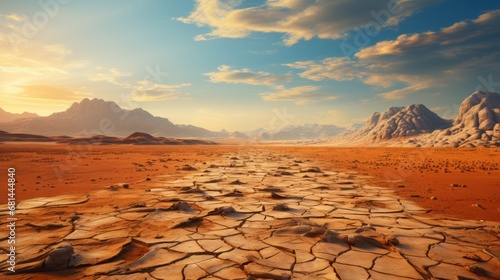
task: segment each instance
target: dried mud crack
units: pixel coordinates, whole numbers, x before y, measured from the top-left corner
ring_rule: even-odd
[[[5,273],[2,277],[18,279],[206,279],[500,279],[500,247],[499,224],[495,222],[434,218],[424,209],[395,195],[392,190],[370,185],[365,177],[352,172],[342,173],[288,156],[277,156],[269,153],[248,151],[227,155],[219,161],[186,165],[184,177],[174,181],[159,177],[117,188],[105,187],[86,196],[64,196],[26,200],[19,204],[18,216],[17,263],[15,274]],[[2,254],[0,269],[6,271],[6,254]]]

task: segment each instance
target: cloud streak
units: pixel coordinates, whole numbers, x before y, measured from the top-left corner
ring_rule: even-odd
[[[123,77],[128,77],[133,75],[133,73],[129,72],[122,72],[115,68],[107,69],[101,67],[97,67],[98,70],[101,70],[101,72],[95,73],[93,73],[88,76],[89,80],[94,81],[106,81],[106,82],[121,86],[125,84],[122,83],[117,81],[118,78]]]
[[[231,68],[230,66],[224,65],[218,67],[218,71],[204,74],[210,78],[210,82],[215,83],[220,83],[237,84],[239,83],[258,86],[266,86],[276,90],[273,92],[265,92],[260,94],[260,95],[264,101],[291,101],[299,105],[310,104],[322,100],[333,100],[339,97],[330,94],[317,92],[322,88],[319,86],[301,86],[289,88],[282,84],[293,81],[293,76],[291,73],[283,74],[275,74],[267,72],[259,71],[256,72],[246,68],[241,70]]]
[[[288,88],[273,92],[268,92],[260,94],[264,101],[293,101],[295,104],[300,105],[310,104],[315,102],[327,100],[334,100],[340,97],[331,94],[318,92],[321,88],[321,86],[300,86],[296,87]]]
[[[182,88],[187,87],[192,85],[188,83],[172,85],[162,84],[156,83],[149,80],[142,80],[132,87],[132,92],[129,97],[134,101],[139,102],[147,102],[167,100],[186,98],[187,95],[178,91]]]
[[[255,32],[266,33],[283,33],[283,43],[288,46],[294,45],[301,40],[309,40],[315,37],[323,39],[337,39],[345,37],[347,33],[355,28],[366,26],[375,20],[379,21],[380,27],[396,26],[407,17],[415,13],[424,7],[434,2],[429,0],[416,1],[396,0],[375,0],[365,1],[362,6],[357,1],[345,0],[267,0],[261,5],[250,7],[241,7],[241,1],[229,0],[197,0],[194,11],[187,17],[183,17],[176,19],[187,24],[194,24],[201,27],[206,25],[212,30],[208,33],[197,35],[194,40],[200,41],[221,38],[244,38]]]
[[[274,88],[283,88],[282,83],[288,82],[292,81],[293,77],[292,73],[282,74],[274,74],[267,72],[259,71],[255,72],[250,70],[251,69],[245,68],[240,70],[236,69],[232,69],[231,67],[226,65],[219,66],[217,72],[211,72],[203,74],[210,78],[210,82],[215,83],[220,83],[237,84],[239,83],[251,85],[261,85],[268,86]]]
[[[190,83],[176,84],[171,85],[169,84],[161,83],[152,79],[145,79],[133,82],[130,82],[130,78],[135,74],[131,72],[124,72],[114,68],[108,69],[101,67],[96,67],[101,71],[99,72],[90,74],[88,77],[90,81],[103,81],[118,86],[131,93],[128,95],[130,99],[136,102],[147,102],[178,99],[186,98],[187,94],[181,92],[180,89],[190,86],[192,85]],[[121,81],[120,78],[126,78],[126,81]]]

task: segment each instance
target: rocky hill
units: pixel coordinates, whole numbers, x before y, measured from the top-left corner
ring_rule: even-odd
[[[477,91],[463,101],[460,107],[459,112],[451,127],[436,131],[428,135],[424,135],[408,141],[412,144],[422,146],[441,146],[464,147],[491,146],[500,146],[500,94],[486,91]]]
[[[356,130],[350,130],[336,138],[343,142],[367,142],[371,144],[393,139],[409,137],[431,132],[437,129],[445,128],[451,125],[451,121],[445,120],[441,118],[422,104],[413,104],[407,107],[391,107],[381,113],[376,112],[371,115],[365,125]]]

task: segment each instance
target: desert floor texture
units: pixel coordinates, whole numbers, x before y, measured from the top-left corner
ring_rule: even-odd
[[[17,220],[16,225],[16,274],[3,273],[9,279],[454,279],[500,279],[500,179],[499,149],[343,148],[246,145],[220,146],[78,146],[25,144],[0,144],[0,160],[6,177],[9,166],[16,169]],[[7,242],[3,237],[0,269],[6,272]],[[2,191],[0,216],[8,217],[6,192]],[[1,218],[2,236],[7,236],[6,218]]]

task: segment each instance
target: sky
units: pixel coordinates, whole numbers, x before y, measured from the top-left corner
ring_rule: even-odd
[[[97,98],[115,102],[125,109],[142,108],[157,116],[165,117],[177,124],[190,124],[216,131],[223,129],[245,131],[260,128],[275,129],[285,125],[312,123],[346,126],[363,122],[374,112],[380,112],[391,106],[403,106],[422,103],[442,117],[451,119],[457,114],[461,101],[478,89],[500,92],[500,1],[424,0],[419,1],[393,0],[354,1],[350,0],[99,0],[76,1],[66,0],[14,1],[0,0],[0,108],[12,113],[31,112],[44,116],[67,109],[71,104],[86,98]]]

